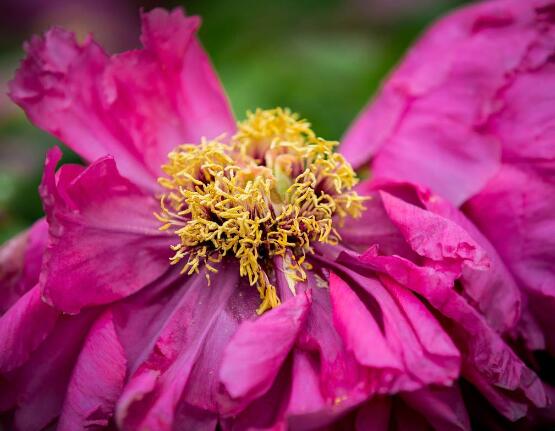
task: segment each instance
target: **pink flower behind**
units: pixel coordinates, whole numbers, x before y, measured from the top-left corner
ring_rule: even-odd
[[[54,30],[28,44],[28,55],[12,84],[11,95],[34,123],[56,135],[89,162],[88,166],[64,165],[56,171],[60,150],[49,151],[40,190],[49,231],[41,221],[28,235],[8,245],[0,255],[13,269],[0,274],[6,312],[0,317],[0,408],[4,424],[13,429],[38,430],[53,425],[62,430],[93,428],[118,429],[284,429],[405,428],[470,429],[469,417],[460,388],[466,381],[509,421],[525,417],[530,407],[544,407],[547,402],[542,383],[505,341],[520,318],[521,294],[491,243],[449,202],[419,186],[392,181],[364,182],[355,187],[357,177],[341,155],[330,152],[334,144],[316,136],[307,122],[282,109],[254,112],[235,128],[226,98],[195,36],[198,19],[156,9],[142,16],[144,49],[109,57],[91,39],[80,45],[66,31]]]
[[[414,181],[427,186],[462,208],[464,212],[496,248],[513,279],[527,295],[520,331],[531,349],[542,349],[545,345],[553,354],[555,343],[551,329],[555,304],[555,275],[552,264],[555,260],[554,175],[555,148],[553,140],[555,106],[550,92],[555,78],[553,62],[554,13],[555,3],[548,1],[523,2],[506,0],[489,2],[463,10],[441,21],[416,45],[387,82],[376,100],[360,117],[346,137],[342,149],[356,166],[372,159],[373,174],[377,177]]]

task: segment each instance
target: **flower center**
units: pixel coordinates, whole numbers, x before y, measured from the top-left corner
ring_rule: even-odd
[[[159,178],[159,182],[167,191],[161,198],[161,212],[155,216],[163,223],[162,230],[172,229],[179,241],[171,248],[175,252],[170,264],[183,263],[182,273],[193,274],[205,266],[208,284],[210,280],[209,272],[218,272],[213,265],[226,256],[234,256],[239,262],[241,276],[247,277],[250,284],[258,289],[261,299],[259,314],[278,305],[280,301],[274,283],[273,259],[279,255],[287,262],[289,278],[295,281],[304,281],[311,265],[304,259],[314,252],[312,244],[316,242],[335,244],[341,239],[333,223],[341,223],[346,216],[359,217],[364,208],[364,199],[351,190],[357,181],[354,171],[341,155],[332,151],[337,143],[318,138],[310,128],[310,124],[288,110],[278,108],[273,110],[258,110],[254,113],[248,113],[246,120],[238,124],[238,132],[230,139],[203,140],[199,145],[182,145],[169,154],[169,162],[162,167],[167,177]]]

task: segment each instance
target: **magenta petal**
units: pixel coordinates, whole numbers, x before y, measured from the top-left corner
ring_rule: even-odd
[[[173,303],[171,309],[162,313],[159,329],[148,349],[149,354],[130,378],[118,403],[116,417],[118,425],[124,429],[136,429],[147,428],[159,430],[171,430],[174,422],[174,416],[179,410],[181,400],[187,385],[205,385],[211,380],[206,376],[201,376],[202,380],[190,382],[196,364],[202,357],[203,349],[209,337],[213,337],[213,330],[222,333],[235,330],[236,322],[229,326],[215,326],[221,323],[220,316],[224,313],[231,296],[236,292],[238,281],[238,271],[235,265],[222,263],[218,273],[212,275],[211,285],[207,287],[204,271],[185,280],[177,295],[177,303]],[[199,404],[209,400],[198,400]],[[218,370],[209,370],[214,374]]]
[[[414,390],[430,384],[450,385],[458,377],[460,368],[460,354],[447,334],[434,317],[414,295],[402,287],[389,283],[385,287],[376,279],[362,276],[345,268],[345,272],[351,280],[359,298],[364,300],[367,315],[372,315],[378,325],[375,330],[368,330],[369,326],[365,323],[360,324],[361,332],[369,332],[365,340],[359,336],[357,343],[368,348],[370,356],[379,356],[376,343],[368,340],[370,336],[375,339],[381,336],[388,350],[398,363],[398,371],[394,375],[384,376],[384,381],[378,387],[378,391],[391,393],[401,390]],[[335,296],[339,296],[339,292],[335,292],[338,283],[330,279],[330,293],[335,304]],[[343,290],[342,296],[353,295]]]
[[[330,293],[333,310],[334,323],[345,344],[346,348],[352,351],[358,362],[366,367],[384,368],[393,373],[398,372],[403,368],[399,360],[389,347],[376,321],[364,304],[351,289],[347,283],[338,276],[332,273],[330,277]]]
[[[246,403],[265,393],[269,389],[281,366],[296,340],[304,322],[309,308],[310,301],[306,293],[299,293],[298,295],[253,321],[246,321],[241,324],[225,350],[220,372],[220,378],[231,398],[240,399]]]
[[[314,288],[312,292],[312,303],[297,345],[298,348],[311,353],[311,357],[317,356],[319,365],[318,369],[319,387],[321,395],[332,413],[341,413],[343,409],[359,402],[367,396],[370,390],[365,383],[368,378],[368,372],[356,360],[352,353],[348,352],[344,343],[337,331],[333,321],[333,310],[328,289]],[[295,358],[295,366],[299,367],[310,362]],[[293,405],[294,400],[292,397],[290,409],[299,410],[299,406]],[[315,411],[318,416],[322,416],[322,411]],[[294,389],[300,384],[293,382]],[[301,385],[299,391],[303,390]]]
[[[363,261],[371,269],[382,272],[401,284],[423,296],[435,308],[451,322],[446,330],[450,333],[460,350],[464,352],[463,359],[463,375],[472,382],[501,413],[513,421],[524,415],[528,404],[545,406],[546,398],[541,382],[535,374],[524,364],[478,312],[461,296],[454,290],[451,276],[427,267],[420,267],[405,259],[395,256],[366,256]],[[385,283],[391,283],[386,278]]]
[[[492,327],[502,333],[514,328],[519,318],[522,305],[521,295],[513,277],[490,242],[462,213],[448,202],[424,188],[407,183],[382,181],[380,182],[365,182],[360,185],[367,188],[385,191],[401,199],[390,204],[387,198],[383,203],[393,220],[397,218],[397,225],[408,225],[403,232],[418,232],[417,226],[421,223],[426,226],[430,244],[434,245],[440,236],[444,235],[443,244],[450,249],[465,247],[472,243],[479,251],[480,255],[485,254],[484,260],[488,265],[478,265],[469,261],[468,256],[460,255],[456,259],[450,253],[440,258],[437,254],[427,264],[431,266],[442,267],[444,271],[453,272],[460,277],[462,287],[469,300],[483,313]],[[397,254],[416,262],[420,261],[407,253],[389,252],[380,246],[379,254]],[[427,213],[431,218],[419,217]],[[534,336],[533,329],[529,329],[530,336]],[[437,231],[434,235],[430,234],[433,230]],[[423,206],[427,211],[419,209]],[[413,215],[407,216],[411,210]],[[438,222],[429,222],[434,219]]]
[[[452,221],[429,212],[407,203],[385,192],[380,193],[385,208],[392,222],[397,226],[404,237],[414,251],[422,256],[435,261],[447,259],[454,259],[464,261],[469,265],[478,268],[488,268],[489,262],[484,251],[466,231]]]
[[[158,9],[143,15],[143,31],[142,38],[145,48],[110,58],[91,38],[79,45],[73,34],[55,28],[41,37],[34,37],[25,47],[28,55],[11,84],[10,94],[13,100],[21,106],[36,125],[50,132],[89,161],[112,153],[124,175],[145,188],[152,189],[157,187],[155,180],[169,151],[177,145],[187,142],[197,142],[200,135],[210,137],[234,130],[233,118],[226,98],[206,55],[200,47],[195,36],[200,20],[187,17],[178,9],[170,13]]]
[[[543,178],[529,170],[506,165],[488,185],[484,191],[470,200],[465,207],[466,211],[495,246],[529,297],[534,316],[540,320],[550,349],[555,353],[555,335],[551,328],[555,322],[555,269],[553,263],[555,259],[555,182],[547,177]]]
[[[74,364],[80,350],[82,342],[97,313],[91,309],[76,316],[62,316],[49,336],[32,354],[28,361],[19,368],[3,376],[0,380],[0,411],[14,409],[14,430],[38,431],[43,429],[56,418],[60,413]]]
[[[48,227],[45,219],[43,218],[34,223],[31,228],[12,239],[0,247],[0,315],[11,307],[18,299],[37,284],[38,280],[44,252],[48,236]]]
[[[405,392],[401,397],[409,406],[420,413],[433,427],[436,431],[470,431],[470,422],[465,405],[457,385],[450,387],[430,387],[414,392]]]
[[[133,184],[119,175],[113,159],[109,158],[100,159],[75,176],[74,169],[61,169],[56,180],[54,170],[60,155],[58,150],[48,153],[43,181],[40,189],[48,219],[50,236],[40,280],[42,291],[47,301],[65,312],[75,313],[85,306],[107,303],[129,295],[155,279],[168,269],[169,263],[171,236],[158,231],[159,223],[152,214],[160,208],[154,198],[145,194]]]
[[[32,352],[42,343],[52,330],[60,313],[42,301],[38,284],[26,294],[0,318],[0,373],[8,372],[18,367],[27,361]]]
[[[342,151],[359,164],[373,156],[374,176],[413,181],[425,185],[457,205],[480,190],[496,172],[501,162],[501,143],[504,151],[514,149],[518,152],[540,153],[542,158],[547,158],[552,133],[550,109],[553,103],[549,93],[538,88],[550,88],[551,46],[549,28],[552,23],[543,17],[542,5],[550,4],[544,0],[517,1],[509,0],[479,4],[450,15],[431,28],[412,49],[386,83],[376,101],[359,118],[344,140]],[[525,145],[533,140],[536,145]]]
[[[82,348],[69,383],[59,424],[57,429],[70,431],[80,429],[88,429],[92,427],[106,427],[114,413],[115,404],[121,393],[126,375],[126,361],[122,347],[116,334],[111,311],[106,311],[94,324]]]

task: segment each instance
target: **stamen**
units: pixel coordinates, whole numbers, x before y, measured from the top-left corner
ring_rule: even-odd
[[[273,255],[287,257],[289,279],[300,282],[306,280],[306,271],[311,268],[305,257],[313,253],[312,242],[336,244],[341,240],[334,226],[335,221],[341,223],[347,217],[359,217],[364,209],[364,199],[351,190],[358,181],[354,171],[341,155],[332,152],[337,143],[318,138],[310,128],[310,124],[288,110],[278,108],[273,110],[260,110],[247,114],[247,120],[238,124],[238,132],[226,143],[222,137],[210,141],[203,139],[199,145],[182,145],[168,155],[169,161],[162,169],[167,176],[158,181],[168,191],[160,198],[161,212],[155,215],[162,224],[160,230],[172,230],[180,241],[171,247],[175,254],[170,260],[171,264],[183,263],[182,273],[198,273],[201,267],[206,268],[206,276],[209,284],[210,274],[218,271],[213,265],[229,255],[239,260],[240,276],[247,278],[250,285],[257,287],[261,300],[258,314],[279,305],[280,299],[272,281],[275,277],[271,263]]]

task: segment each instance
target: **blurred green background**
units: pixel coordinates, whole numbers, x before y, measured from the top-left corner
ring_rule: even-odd
[[[110,53],[138,47],[139,21],[138,8],[184,6],[189,14],[199,14],[203,19],[200,38],[211,58],[228,93],[237,117],[242,118],[247,109],[281,106],[289,107],[311,121],[318,134],[329,139],[339,139],[357,114],[374,94],[380,83],[419,34],[440,15],[462,4],[463,0],[295,0],[272,1],[240,0],[140,1],[122,0],[1,0],[0,8],[0,243],[26,227],[43,214],[37,191],[45,150],[58,143],[55,139],[32,126],[18,107],[6,97],[6,87],[23,55],[22,46],[24,40],[56,24],[72,30],[82,37],[91,31]],[[65,161],[78,161],[77,157],[64,147]]]

